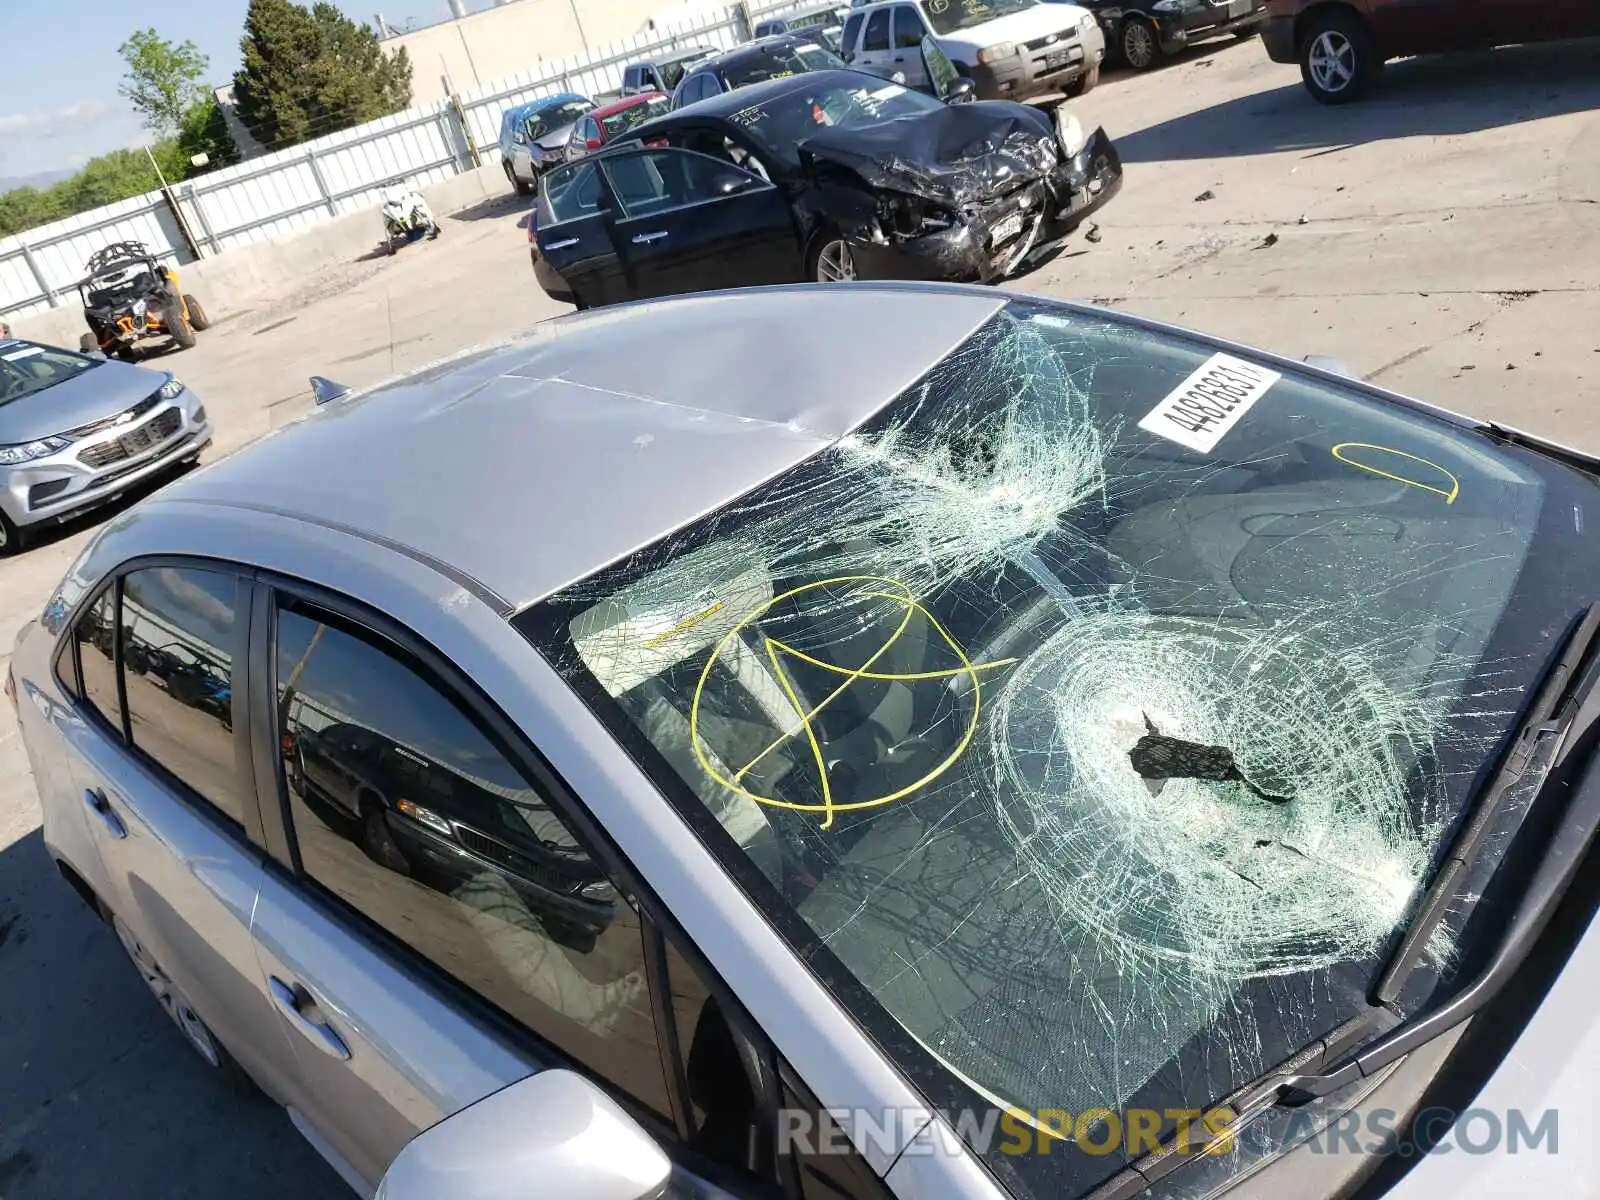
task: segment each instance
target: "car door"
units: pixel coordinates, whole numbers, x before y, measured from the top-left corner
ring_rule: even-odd
[[[891,22],[891,7],[875,8],[868,13],[858,52],[850,65],[867,72],[885,77],[891,76],[895,68],[892,63],[893,56]]]
[[[602,165],[619,209],[613,236],[623,259],[630,295],[641,297],[796,281],[804,274],[793,214],[783,194],[769,183],[727,161],[680,148],[658,148],[605,157]]]
[[[1377,43],[1386,56],[1441,52],[1470,47],[1491,40],[1488,6],[1500,0],[1371,0],[1369,16]]]
[[[139,564],[107,584],[77,624],[78,719],[62,724],[70,767],[92,827],[103,870],[103,900],[118,934],[154,990],[159,983],[179,1009],[197,1014],[213,1039],[273,1094],[282,1096],[291,1081],[286,1044],[277,1017],[261,992],[248,925],[263,877],[258,818],[243,724],[224,720],[226,709],[185,704],[159,677],[123,668],[129,657],[148,661],[159,647],[177,642],[228,670],[233,695],[245,687],[250,584],[244,577],[208,562],[203,568],[176,559]],[[179,1024],[205,1055],[192,1027]]]
[[[258,602],[252,720],[281,731],[257,740],[270,748],[335,722],[370,730],[381,764],[353,822],[335,819],[269,754],[254,762],[258,787],[280,798],[274,810],[291,851],[265,875],[252,924],[264,990],[277,999],[296,1068],[290,1099],[310,1137],[344,1173],[369,1191],[407,1140],[445,1116],[546,1065],[573,1065],[602,1079],[651,1128],[670,1135],[675,1120],[647,982],[640,917],[585,848],[469,684],[426,647],[351,602],[285,582]]]
[[[539,251],[534,270],[541,285],[553,297],[585,307],[602,305],[624,298],[626,291],[622,265],[613,238],[610,200],[595,159],[588,157],[549,171],[541,180],[538,199],[531,219],[536,223],[535,242]]]
[[[891,71],[903,74],[905,86],[928,92],[932,86],[923,58],[923,42],[928,33],[921,14],[917,7],[911,4],[899,4],[893,8]]]
[[[530,182],[535,178],[531,157],[531,141],[528,131],[529,120],[525,117],[520,117],[513,123],[512,140],[509,158],[514,175],[518,178]]]

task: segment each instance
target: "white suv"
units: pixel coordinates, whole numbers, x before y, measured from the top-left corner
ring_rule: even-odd
[[[909,86],[927,87],[920,48],[923,38],[931,35],[961,74],[973,79],[978,98],[1021,100],[1055,91],[1078,96],[1096,86],[1105,52],[1104,36],[1093,14],[1078,5],[1019,0],[883,0],[855,4],[842,33],[842,56],[856,68],[890,77],[900,72]]]

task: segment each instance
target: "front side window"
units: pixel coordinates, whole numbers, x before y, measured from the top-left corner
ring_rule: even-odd
[[[541,229],[563,222],[597,215],[602,209],[604,200],[599,170],[591,160],[583,161],[548,172],[541,181],[538,204],[537,225]]]
[[[42,392],[98,366],[98,360],[67,351],[30,343],[0,342],[0,407],[22,398]]]
[[[607,160],[604,169],[627,217],[631,218],[719,198],[725,194],[717,188],[720,182],[742,177],[743,173],[726,162],[689,151],[669,148],[635,153]]]
[[[936,1104],[1024,1111],[1204,1107],[1366,1008],[1376,973],[1488,762],[1545,668],[1550,630],[1568,627],[1600,591],[1581,532],[1593,485],[1575,473],[1432,416],[1177,335],[1016,300],[859,428],[800,466],[516,619],[808,963]],[[1062,1142],[1053,1152],[995,1158],[1019,1195],[1078,1194],[1122,1164]]]
[[[306,875],[439,968],[660,1115],[670,1113],[648,997],[638,916],[548,803],[466,711],[398,648],[315,609],[284,601],[278,612],[275,663],[281,753],[295,838]]]
[[[232,686],[234,653],[238,630],[238,577],[226,572],[169,567],[156,567],[132,572],[123,579],[121,612],[122,666],[132,745],[234,822],[243,824],[245,803],[234,747]]]
[[[845,58],[849,59],[855,52],[857,39],[863,20],[863,14],[858,13],[850,16],[846,21],[840,39]]]
[[[886,8],[872,12],[867,24],[862,47],[863,51],[887,51],[890,47],[890,10]]]
[[[895,8],[893,22],[894,44],[896,48],[920,49],[926,31],[916,7],[908,5],[902,5]]]

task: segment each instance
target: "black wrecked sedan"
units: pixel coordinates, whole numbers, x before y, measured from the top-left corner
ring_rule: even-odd
[[[625,142],[544,176],[534,214],[534,268],[540,284],[551,297],[583,309],[626,300],[713,289],[791,282],[890,278],[995,282],[1053,253],[1085,218],[1117,194],[1123,172],[1114,146],[1101,129],[1087,135],[1065,105],[1053,117],[1026,105],[966,100],[970,84],[943,89],[952,103],[855,71],[819,71],[761,83],[697,103],[639,126]]]

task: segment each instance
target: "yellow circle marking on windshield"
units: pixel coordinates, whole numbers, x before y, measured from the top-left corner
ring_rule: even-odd
[[[969,746],[977,730],[981,704],[980,672],[1014,664],[1015,658],[973,664],[959,643],[901,581],[875,576],[846,576],[802,585],[773,597],[744,617],[724,635],[706,661],[694,690],[690,714],[691,741],[697,761],[710,777],[731,790],[761,804],[797,811],[824,813],[821,829],[830,828],[836,813],[887,805],[927,786],[956,763]],[[725,648],[745,630],[760,621],[776,604],[804,595],[843,585],[867,585],[885,590],[861,590],[843,601],[829,600],[834,605],[875,599],[902,606],[903,612],[897,627],[860,667],[844,667],[824,661],[764,634],[762,639],[768,660],[799,725],[780,736],[728,778],[704,747],[699,727],[701,701],[712,670]],[[902,682],[907,683],[952,678],[965,675],[973,686],[972,710],[964,732],[948,756],[919,779],[883,796],[837,804],[834,799],[822,743],[813,724],[818,716],[853,685],[864,680]],[[806,804],[758,794],[743,786],[742,779],[772,752],[803,734],[819,778],[822,804]],[[956,667],[915,672],[879,671],[872,669],[903,635],[914,616],[921,616],[960,663]],[[782,662],[785,656],[842,677],[840,684],[814,706],[806,708]]]
[[[1406,452],[1374,444],[1351,442],[1335,445],[1332,449],[1333,456],[1343,462],[1356,468],[1392,481],[1440,495],[1451,505],[1458,496],[1462,487],[1457,477],[1447,469],[1434,462]],[[1343,451],[1352,449],[1374,451],[1428,467],[1438,472],[1449,481],[1450,487],[1446,489],[1403,476],[1348,456]],[[1400,464],[1393,464],[1397,471],[1405,468]]]

